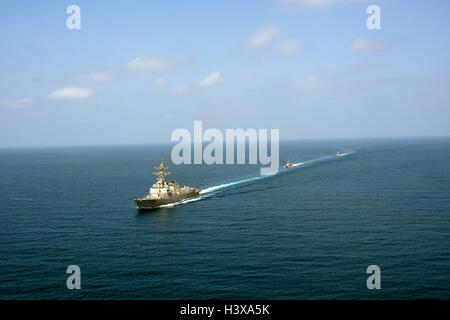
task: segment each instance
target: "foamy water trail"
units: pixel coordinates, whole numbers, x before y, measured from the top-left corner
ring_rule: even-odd
[[[224,189],[243,184],[259,180],[260,180],[266,177],[263,176],[258,176],[250,178],[249,178],[231,182],[222,184],[204,189],[200,191],[200,195],[205,194],[211,193],[216,191]]]
[[[160,208],[169,208],[181,204],[198,201],[214,195],[219,192],[230,188],[252,183],[261,180],[271,178],[286,172],[291,171],[297,168],[306,166],[314,164],[319,162],[323,162],[329,160],[337,158],[335,155],[329,155],[310,160],[304,162],[294,163],[291,169],[281,168],[276,174],[264,176],[257,176],[253,177],[230,182],[206,188],[201,190],[198,197],[193,198],[184,200],[170,204],[160,206]],[[354,153],[353,151],[345,153],[342,153],[340,157],[344,157]]]
[[[271,175],[263,176],[258,176],[235,181],[214,186],[206,188],[200,191],[200,195],[204,195],[237,186],[254,182],[256,181],[273,177],[292,169],[328,160],[335,159],[335,155],[330,155],[314,159],[303,162],[294,163],[291,169],[280,168],[279,172],[275,174]],[[354,153],[354,151],[341,154],[341,158]]]
[[[198,201],[204,198],[200,197],[196,197],[194,198],[187,199],[177,202],[176,202],[169,204],[159,206],[158,208],[170,208],[180,204],[184,204],[186,203]]]

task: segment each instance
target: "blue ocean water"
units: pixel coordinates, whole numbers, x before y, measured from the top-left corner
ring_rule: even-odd
[[[272,177],[259,179],[257,166],[233,165],[169,165],[173,176],[179,183],[207,189],[197,201],[140,214],[136,210],[131,198],[145,194],[153,182],[152,169],[162,158],[170,159],[170,145],[95,147],[72,147],[0,150],[0,299],[127,299],[201,299],[385,299],[450,298],[450,138],[426,139],[296,141],[281,143],[281,159],[303,164]],[[373,263],[381,267],[381,290],[368,290],[366,268]],[[66,268],[73,263],[81,268],[81,290],[68,290]],[[337,147],[350,153],[337,161],[333,156]]]

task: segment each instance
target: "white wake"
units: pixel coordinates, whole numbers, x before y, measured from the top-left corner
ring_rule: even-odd
[[[257,176],[253,177],[225,183],[219,185],[213,186],[203,189],[199,192],[199,196],[192,198],[169,204],[159,206],[158,208],[169,208],[174,207],[178,205],[198,201],[204,199],[222,191],[230,188],[252,183],[261,180],[271,178],[286,172],[293,170],[293,169],[310,165],[320,162],[328,161],[336,158],[336,155],[329,155],[310,160],[303,162],[294,163],[292,167],[288,169],[282,167],[276,174],[264,176]],[[343,153],[340,156],[341,158],[349,155],[354,153],[352,150],[351,152]]]

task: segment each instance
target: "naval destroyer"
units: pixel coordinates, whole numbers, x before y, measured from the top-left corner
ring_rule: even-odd
[[[187,199],[192,198],[199,195],[200,190],[196,188],[184,186],[180,186],[174,181],[166,182],[165,177],[170,173],[167,166],[162,162],[159,166],[155,167],[154,175],[156,176],[156,181],[149,190],[148,194],[140,198],[133,198],[139,210],[148,210],[157,208],[161,206],[178,202]]]
[[[293,166],[293,163],[290,161],[288,161],[283,167],[287,169],[290,168],[294,167]]]

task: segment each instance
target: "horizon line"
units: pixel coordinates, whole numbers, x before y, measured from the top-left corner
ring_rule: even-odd
[[[90,147],[109,147],[132,146],[141,146],[170,145],[176,143],[171,141],[167,141],[163,142],[134,143],[104,143],[82,144],[68,144],[42,145],[4,146],[0,146],[0,150],[15,149],[39,149],[62,148],[66,148],[71,147],[75,148]],[[380,136],[358,137],[349,137],[327,138],[294,138],[280,139],[280,142],[311,141],[324,141],[347,140],[379,140],[383,139],[387,140],[404,139],[429,139],[450,138],[450,134],[445,135],[439,135],[417,136]]]

